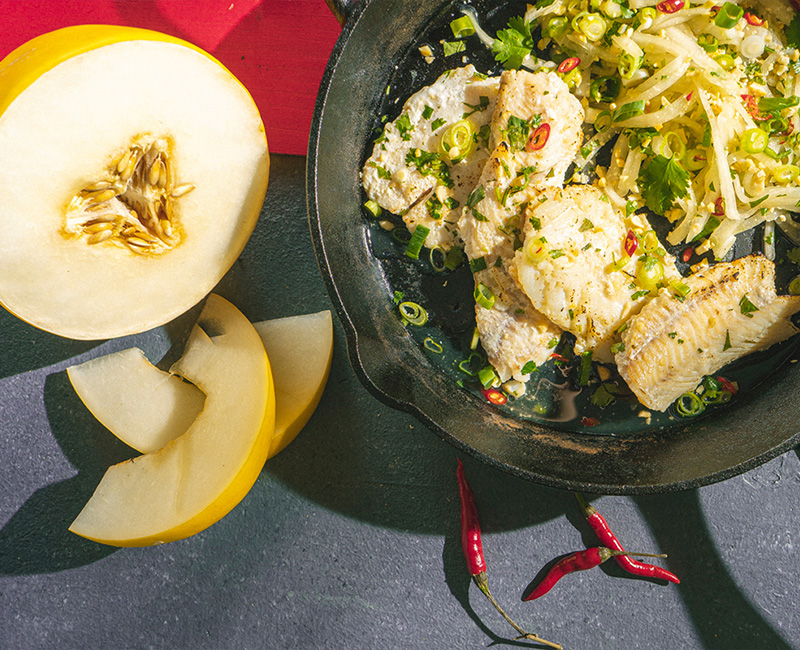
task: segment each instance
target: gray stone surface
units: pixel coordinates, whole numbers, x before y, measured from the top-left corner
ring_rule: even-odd
[[[267,464],[248,497],[222,521],[189,539],[153,548],[115,549],[80,539],[66,530],[108,465],[132,453],[95,422],[71,391],[63,369],[68,364],[129,342],[85,343],[55,339],[1,313],[0,328],[4,333],[0,360],[0,649],[190,648],[195,649],[467,649],[500,645],[526,647],[469,581],[460,549],[458,496],[455,481],[456,451],[415,420],[378,402],[361,387],[348,362],[339,324],[331,376],[319,409],[296,441]],[[544,566],[563,553],[596,543],[571,494],[530,484],[464,458],[481,514],[490,587],[518,623],[573,650],[710,648],[775,649],[800,648],[800,516],[800,459],[794,450],[745,475],[698,490],[660,496],[594,498],[594,502],[630,549],[668,553],[665,564],[683,579],[680,587],[631,578],[612,565],[567,577],[542,599],[524,604],[519,597]],[[312,252],[305,213],[304,159],[275,155],[268,198],[256,235],[219,290],[254,320],[309,312],[331,307]],[[155,331],[136,340],[156,356],[167,348],[167,334]]]

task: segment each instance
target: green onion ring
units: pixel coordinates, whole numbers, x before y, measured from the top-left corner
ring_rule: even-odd
[[[676,400],[675,405],[676,411],[683,417],[689,417],[697,415],[701,413],[705,410],[705,405],[699,396],[693,392],[687,392],[682,395]]]
[[[398,308],[402,316],[410,325],[421,326],[427,323],[428,317],[427,311],[420,305],[411,301],[404,301],[399,304]]]
[[[430,351],[439,354],[443,353],[443,346],[429,336],[423,342],[424,347]]]

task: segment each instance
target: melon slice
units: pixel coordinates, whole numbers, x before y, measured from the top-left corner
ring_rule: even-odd
[[[184,354],[172,367],[171,372],[192,382],[206,395],[204,408],[187,431],[160,450],[110,467],[92,496],[69,528],[73,533],[102,543],[119,546],[142,546],[182,539],[203,530],[223,517],[247,494],[261,471],[269,450],[275,422],[275,397],[270,365],[259,336],[249,321],[232,305],[221,297],[211,294],[188,341]]]
[[[185,432],[203,408],[204,396],[200,390],[175,375],[161,371],[150,363],[138,348],[128,348],[68,368],[67,373],[78,396],[98,420],[124,443],[143,453],[150,453],[158,450]],[[273,375],[276,399],[276,422],[268,457],[274,456],[288,445],[306,424],[320,401],[330,370],[333,346],[332,320],[330,310],[316,313],[275,319],[254,324],[268,355]]]
[[[117,26],[85,25],[54,31],[32,40],[0,61],[0,303],[17,316],[38,327],[63,336],[80,339],[103,339],[144,331],[173,320],[211,291],[242,251],[258,219],[267,189],[269,158],[264,128],[256,105],[244,87],[218,61],[195,46],[158,32]]]
[[[299,433],[311,417],[322,397],[330,369],[333,347],[333,330],[330,310],[317,313],[263,321],[255,324],[271,362],[275,382],[276,400],[276,424],[269,454],[271,458],[285,448]]]
[[[139,348],[128,348],[67,368],[67,374],[78,396],[96,419],[127,445],[143,453],[150,453],[158,450],[187,431],[204,407],[205,395],[197,387],[178,376],[161,370],[151,364]]]

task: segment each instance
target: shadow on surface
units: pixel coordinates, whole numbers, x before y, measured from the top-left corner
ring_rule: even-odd
[[[136,452],[120,442],[95,420],[76,395],[65,372],[48,375],[45,385],[44,397],[52,432],[67,459],[77,470],[77,476],[38,489],[11,518],[0,531],[0,574],[15,575],[50,573],[89,564],[114,552],[115,548],[90,541],[69,532],[68,527],[91,496],[108,466],[134,456]]]
[[[700,503],[698,490],[692,490],[668,495],[637,497],[633,499],[653,533],[659,548],[669,549],[669,564],[677,569],[681,582],[678,589],[704,648],[724,650],[767,648],[771,650],[792,650],[792,646],[787,643],[746,597],[728,572],[710,532]]]
[[[457,450],[414,419],[380,403],[364,390],[350,370],[344,351],[344,341],[337,335],[332,371],[317,413],[325,413],[324,422],[315,416],[290,446],[266,464],[265,470],[304,496],[330,509],[372,524],[419,533],[445,535],[459,515],[456,467]],[[570,493],[539,486],[512,476],[462,455],[470,482],[477,496],[484,528],[495,531],[522,528],[563,516],[566,506],[574,507]]]

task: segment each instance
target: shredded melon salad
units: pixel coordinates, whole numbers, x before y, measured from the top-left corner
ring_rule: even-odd
[[[493,38],[482,30],[472,10],[463,10],[481,39],[507,68],[556,69],[584,105],[589,133],[577,159],[574,181],[586,183],[592,174],[613,203],[630,211],[643,207],[667,218],[673,226],[667,240],[673,245],[694,242],[697,254],[709,251],[719,260],[731,255],[736,235],[764,223],[764,250],[767,257],[774,258],[774,224],[796,228],[789,214],[800,206],[800,97],[800,21],[796,17],[786,26],[766,14],[765,3],[751,10],[737,4],[692,3],[688,0],[539,0]],[[610,162],[598,164],[598,154],[607,143],[611,148]]]

